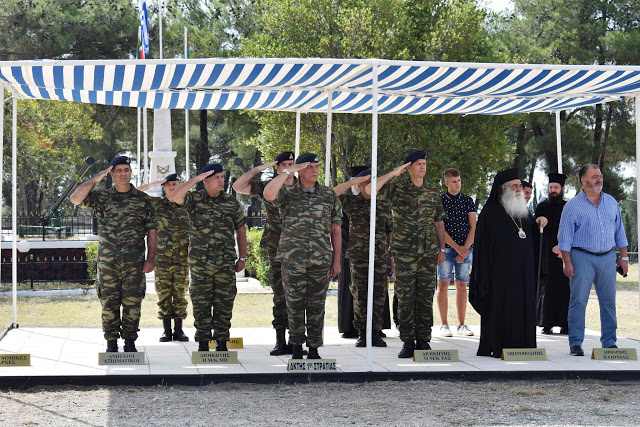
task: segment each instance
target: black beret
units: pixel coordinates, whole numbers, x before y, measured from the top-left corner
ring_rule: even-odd
[[[548,175],[549,181],[549,183],[557,183],[564,187],[565,183],[567,176],[563,174],[559,173],[549,173]]]
[[[125,165],[130,165],[131,161],[129,157],[125,156],[118,156],[111,160],[110,164],[109,162],[109,167],[114,167],[118,165],[124,164]]]
[[[310,153],[303,153],[298,156],[298,157],[295,162],[297,164],[301,164],[306,162],[313,163],[317,163],[319,162],[319,158],[316,154]]]
[[[409,153],[405,158],[404,163],[413,163],[418,160],[423,159],[427,160],[426,159],[427,155],[426,151],[419,150]]]
[[[164,179],[166,180],[165,182],[179,181],[179,180],[176,173],[172,173],[174,174],[167,175]]]
[[[294,160],[294,153],[289,151],[285,151],[281,153],[275,158],[276,163],[278,164],[284,161],[289,160]]]
[[[356,177],[360,177],[364,176],[371,175],[371,170],[369,169],[367,169],[358,173]]]
[[[223,171],[223,168],[221,164],[215,164],[208,164],[203,167],[200,171],[200,174],[202,174],[209,171],[214,171],[214,173],[208,176],[212,176]]]
[[[361,172],[368,169],[370,167],[366,166],[352,166],[350,170],[351,172],[351,176],[354,177],[356,176]]]

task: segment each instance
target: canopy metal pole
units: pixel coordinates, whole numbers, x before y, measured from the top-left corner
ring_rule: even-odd
[[[160,0],[159,3],[159,58],[163,60],[163,29],[162,20],[164,4],[164,0]]]
[[[636,221],[638,225],[637,226],[637,235],[640,248],[640,197],[638,197],[638,193],[640,193],[640,96],[636,96],[635,99],[636,127],[636,189],[637,193],[636,197],[637,217]],[[640,277],[639,279],[638,287],[639,291],[639,302],[640,300]]]
[[[144,161],[144,177],[143,184],[149,183],[149,179],[148,156],[148,141],[147,118],[147,109],[145,106],[142,111],[143,111],[143,139]]]
[[[4,104],[5,100],[4,95],[4,87],[0,85],[0,247],[2,240],[2,215],[4,200],[3,202],[2,192],[4,164]],[[0,325],[0,327],[4,327],[6,325]],[[0,249],[0,256],[1,254],[1,247]]]
[[[367,371],[372,373],[372,314],[373,310],[374,278],[375,247],[377,199],[377,179],[378,111],[378,65],[372,66],[372,87],[373,91],[372,102],[372,149],[371,172],[371,186],[370,219],[369,242],[368,279],[367,309],[366,328],[366,337]]]
[[[299,110],[297,110],[296,113],[296,124],[295,145],[295,158],[297,159],[298,156],[300,152],[300,122],[301,114]]]
[[[327,96],[327,125],[326,142],[325,165],[325,185],[330,187],[330,175],[331,153],[331,144],[332,122],[332,102],[333,90],[330,90]]]
[[[560,111],[555,111],[556,123],[556,127],[557,149],[557,161],[558,173],[563,173],[562,160],[562,155],[561,136],[560,115]]]
[[[14,94],[13,101],[12,124],[12,296],[13,306],[12,310],[13,314],[13,327],[18,328],[17,317],[17,152],[17,99]]]
[[[141,130],[141,108],[137,106],[137,157],[136,155],[137,166],[136,187],[141,184],[141,176],[142,174],[140,158],[141,148],[140,134]]]

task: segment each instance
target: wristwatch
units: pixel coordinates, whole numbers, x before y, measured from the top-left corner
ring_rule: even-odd
[[[624,256],[619,258],[621,259],[619,260],[624,261],[629,261],[629,257],[628,256]]]
[[[246,262],[247,258],[248,257],[240,257],[239,256],[238,261],[241,261]]]
[[[291,173],[288,169],[283,169],[283,170],[282,172],[287,174],[289,177]]]
[[[438,251],[445,253],[446,253],[446,249],[441,249]]]

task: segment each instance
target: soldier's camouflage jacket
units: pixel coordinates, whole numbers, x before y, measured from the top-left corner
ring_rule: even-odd
[[[378,197],[391,202],[393,213],[394,227],[392,243],[392,250],[394,254],[411,254],[416,255],[421,254],[437,256],[438,248],[437,239],[434,222],[443,221],[446,217],[441,201],[440,193],[424,181],[421,187],[414,186],[407,173],[407,177],[400,177],[384,185]]]
[[[148,195],[132,186],[128,192],[117,192],[114,186],[107,190],[95,190],[90,192],[80,206],[93,208],[98,219],[99,238],[98,259],[103,262],[143,263],[145,258],[145,238],[149,230],[158,228],[153,203]]]
[[[282,217],[282,229],[276,259],[282,263],[329,267],[332,259],[331,230],[332,225],[342,225],[340,201],[332,189],[316,183],[313,192],[308,192],[298,182],[291,186],[283,186],[273,204],[280,210]]]
[[[156,265],[163,265],[186,264],[187,260],[189,241],[189,219],[187,211],[176,204],[163,197],[164,198],[151,197],[155,209],[158,226],[158,248],[156,258]]]
[[[274,203],[265,199],[263,195],[264,188],[268,185],[271,180],[266,181],[251,181],[251,187],[250,194],[261,197],[266,215],[266,222],[260,243],[260,247],[264,249],[269,253],[275,253],[277,250],[280,238],[281,230],[281,217],[280,212]]]
[[[349,245],[345,256],[351,260],[368,260],[369,248],[370,201],[362,196],[362,194],[354,195],[349,190],[339,197],[342,205],[342,208],[349,218]],[[392,231],[393,223],[391,208],[389,201],[378,199],[376,209],[375,257],[375,261],[386,263],[388,260],[388,248],[386,234]]]
[[[190,221],[190,227],[189,264],[207,263],[217,266],[225,266],[236,261],[235,238],[235,231],[243,227],[246,221],[245,216],[239,203],[235,198],[223,192],[217,197],[210,197],[205,189],[188,192],[182,206],[187,211]]]

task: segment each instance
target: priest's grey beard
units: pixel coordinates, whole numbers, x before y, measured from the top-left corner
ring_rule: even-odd
[[[502,191],[501,202],[507,212],[514,218],[525,218],[529,216],[529,211],[525,201],[523,192],[516,193],[508,187]]]

